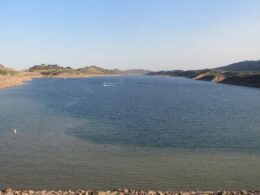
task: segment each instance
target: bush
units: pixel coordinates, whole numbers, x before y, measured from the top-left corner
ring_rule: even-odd
[[[1,70],[0,68],[0,75],[6,75],[7,73],[7,71],[5,70]]]

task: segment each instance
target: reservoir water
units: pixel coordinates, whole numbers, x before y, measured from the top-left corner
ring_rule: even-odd
[[[249,189],[260,190],[260,89],[245,87],[225,85],[179,78],[136,76],[116,77],[104,77],[69,79],[35,79],[21,86],[0,90],[0,188],[7,187],[22,189],[81,189],[92,188],[101,189],[122,188],[178,190],[183,189]]]

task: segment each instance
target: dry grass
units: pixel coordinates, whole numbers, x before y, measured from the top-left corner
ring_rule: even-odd
[[[33,78],[39,78],[42,76],[38,74],[29,74],[25,72],[22,72],[17,74],[12,75],[8,74],[10,75],[0,75],[0,89],[5,88],[6,88],[23,84],[24,82],[32,79]]]

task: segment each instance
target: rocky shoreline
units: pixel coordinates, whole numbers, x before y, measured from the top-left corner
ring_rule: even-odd
[[[209,191],[205,190],[199,191],[146,191],[140,190],[124,189],[110,190],[106,191],[86,190],[78,190],[74,191],[70,190],[65,191],[59,190],[60,191],[44,190],[16,190],[9,188],[7,188],[0,191],[0,195],[260,195],[260,191],[247,191],[243,190],[239,191]]]

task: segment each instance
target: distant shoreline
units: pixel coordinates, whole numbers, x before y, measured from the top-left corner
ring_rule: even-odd
[[[204,69],[192,70],[173,70],[163,71],[151,72],[146,75],[155,76],[163,76],[182,77],[191,79],[196,80],[209,81],[217,83],[242,86],[260,88],[260,60],[256,61],[244,61],[220,67],[208,69],[208,68]]]
[[[70,74],[63,74],[55,76],[44,76],[40,74],[18,74],[16,75],[8,75],[0,76],[0,89],[3,89],[17,86],[22,85],[27,81],[29,81],[36,78],[61,78],[59,79],[66,78],[86,78],[94,77],[113,76],[120,76],[120,74],[90,74],[88,75],[84,74],[80,75]]]
[[[7,188],[7,189],[2,190],[2,194],[5,195],[35,195],[33,194],[42,195],[54,195],[52,194],[59,195],[111,195],[260,195],[260,191],[247,191],[243,190],[239,191],[215,191],[207,190],[175,191],[155,191],[149,190],[151,191],[143,190],[122,189],[114,190],[101,191],[91,190],[69,190],[65,191],[59,190],[60,191],[46,190],[12,190],[11,188]],[[0,193],[1,195],[1,190]]]

